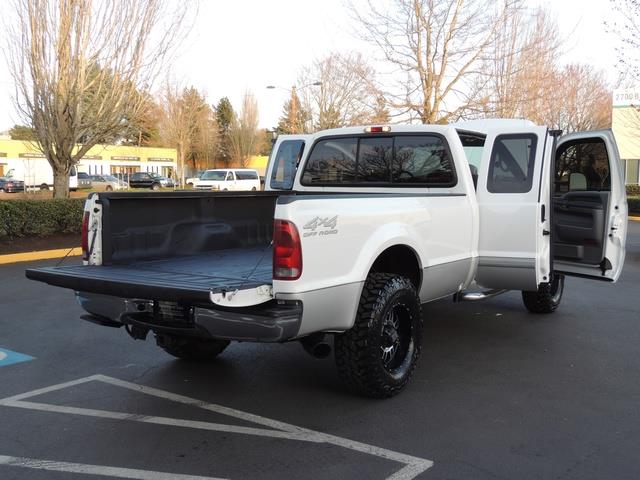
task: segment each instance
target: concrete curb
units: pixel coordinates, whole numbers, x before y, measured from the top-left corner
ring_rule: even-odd
[[[75,247],[71,248],[57,249],[52,250],[28,252],[0,255],[0,265],[7,264],[39,260],[61,258],[68,256],[77,256],[82,255],[82,251],[80,247]]]

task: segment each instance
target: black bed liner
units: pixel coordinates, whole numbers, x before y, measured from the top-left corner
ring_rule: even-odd
[[[272,247],[268,245],[205,252],[194,255],[155,260],[144,260],[125,265],[47,267],[26,270],[26,276],[31,279],[74,290],[122,297],[172,301],[193,304],[205,304],[210,302],[210,293],[249,289],[272,284]]]

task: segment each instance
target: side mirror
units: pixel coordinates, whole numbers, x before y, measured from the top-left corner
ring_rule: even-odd
[[[581,191],[587,190],[587,183],[586,176],[581,173],[571,173],[569,179],[569,191],[576,191],[583,190]]]

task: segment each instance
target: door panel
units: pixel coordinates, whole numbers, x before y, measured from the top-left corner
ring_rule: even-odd
[[[561,138],[558,144],[555,175],[553,236],[555,270],[566,274],[584,276],[601,280],[616,281],[620,274],[624,263],[627,219],[627,208],[625,188],[615,138],[610,130],[570,134]],[[580,181],[574,182],[567,179],[579,177]]]
[[[587,264],[598,265],[604,260],[604,254],[606,221],[608,213],[609,192],[576,192],[567,193],[558,198],[554,199],[554,227],[553,232],[554,254],[557,259],[564,259]]]
[[[520,129],[507,130],[503,129],[498,132],[488,132],[479,173],[477,192],[480,213],[479,260],[476,278],[477,283],[488,288],[535,290],[539,284],[549,280],[551,269],[550,246],[550,183],[552,139],[545,127],[527,126]]]

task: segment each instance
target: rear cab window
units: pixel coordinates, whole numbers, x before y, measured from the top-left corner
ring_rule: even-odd
[[[274,158],[270,181],[270,186],[272,189],[285,190],[292,190],[298,165],[300,161],[305,144],[304,140],[283,140],[280,144]]]
[[[433,133],[414,133],[379,136],[343,136],[332,138],[322,138],[315,143],[309,155],[300,183],[306,186],[349,186],[360,187],[379,186],[402,187],[453,187],[458,183],[453,161],[448,145],[443,136]]]

